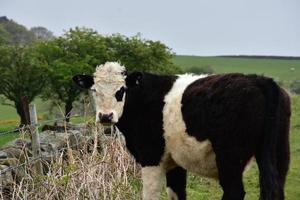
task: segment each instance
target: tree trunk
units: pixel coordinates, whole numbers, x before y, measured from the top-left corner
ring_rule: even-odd
[[[30,123],[28,117],[25,112],[23,106],[22,102],[21,101],[19,102],[15,102],[15,104],[16,110],[18,114],[20,117],[20,125],[28,125]]]
[[[71,113],[73,106],[72,104],[74,103],[71,101],[67,101],[69,102],[66,102],[65,108],[65,112],[66,122],[69,122],[70,120]]]

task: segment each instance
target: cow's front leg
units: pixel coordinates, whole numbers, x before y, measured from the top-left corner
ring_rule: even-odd
[[[143,200],[159,200],[160,198],[161,189],[163,185],[163,181],[165,176],[165,171],[163,167],[159,166],[147,166],[142,168],[142,172],[143,188]]]
[[[168,171],[166,175],[167,181],[167,187],[168,199],[171,200],[185,200],[186,198],[186,170],[180,167],[175,167],[175,168]]]

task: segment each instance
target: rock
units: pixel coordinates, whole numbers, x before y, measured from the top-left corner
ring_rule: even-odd
[[[8,158],[4,159],[0,159],[0,165],[4,165],[14,167],[12,166],[17,166],[19,164],[19,160],[15,158]]]
[[[25,162],[27,158],[28,157],[32,155],[28,148],[21,148],[9,146],[8,146],[1,151],[6,152],[7,156],[7,158],[15,158],[21,162]]]
[[[10,185],[11,187],[14,183],[13,174],[12,176],[12,171],[8,170],[7,170],[9,166],[0,164],[0,169],[1,173],[0,180],[0,191],[3,195],[3,193],[7,195],[10,193]]]
[[[21,148],[26,147],[24,146],[28,147],[30,143],[31,143],[29,139],[25,139],[20,138],[13,140],[14,141],[8,143],[6,146],[20,147]]]
[[[60,149],[60,148],[64,148],[66,146],[66,142],[68,138],[68,135],[65,133],[59,133],[51,131],[45,131],[40,134],[40,140],[41,146],[49,146],[44,149],[46,149],[51,147],[52,149],[56,151]]]
[[[8,156],[7,152],[3,151],[0,151],[0,159],[7,158]]]

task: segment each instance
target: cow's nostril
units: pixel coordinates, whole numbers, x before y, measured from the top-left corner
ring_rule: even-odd
[[[113,113],[110,113],[108,116],[108,117],[111,121],[113,118]]]
[[[111,123],[113,118],[113,113],[112,112],[108,114],[105,114],[99,113],[99,118],[101,123]]]

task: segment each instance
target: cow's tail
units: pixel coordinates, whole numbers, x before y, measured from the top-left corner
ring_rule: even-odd
[[[289,143],[288,139],[289,131],[290,105],[290,101],[289,97],[272,79],[261,77],[256,77],[265,96],[266,102],[266,111],[264,132],[256,154],[256,158],[259,169],[260,177],[259,176],[260,188],[260,200],[284,200],[284,186],[289,164]]]

